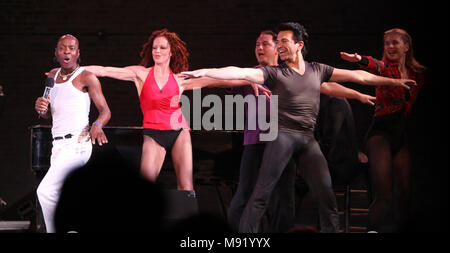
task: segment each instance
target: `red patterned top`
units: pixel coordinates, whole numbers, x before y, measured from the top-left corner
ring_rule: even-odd
[[[390,114],[404,109],[406,116],[410,113],[413,105],[417,98],[418,93],[424,82],[424,75],[420,73],[417,73],[408,68],[407,70],[408,74],[408,78],[416,81],[417,86],[412,86],[410,90],[401,87],[385,86],[376,86],[376,100],[374,117]],[[390,62],[381,61],[369,56],[363,56],[359,63],[362,69],[366,70],[374,74],[386,77],[398,79],[402,78],[398,66],[398,64]]]

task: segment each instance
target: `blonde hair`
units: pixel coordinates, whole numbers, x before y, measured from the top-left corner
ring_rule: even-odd
[[[388,35],[395,34],[399,35],[405,44],[408,44],[409,48],[409,49],[406,53],[405,62],[406,66],[413,70],[413,71],[417,73],[421,73],[425,71],[426,67],[422,65],[414,58],[413,45],[411,36],[404,30],[399,28],[396,28],[385,31],[384,34],[383,41]],[[383,54],[383,60],[386,60],[385,53],[384,51]]]

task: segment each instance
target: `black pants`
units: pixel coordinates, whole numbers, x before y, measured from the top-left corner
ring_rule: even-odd
[[[294,187],[296,172],[296,167],[295,162],[291,159],[285,169],[278,182],[270,199],[268,208],[261,223],[261,227],[258,232],[286,232],[294,226],[295,216],[295,210]],[[246,145],[242,155],[240,167],[238,188],[232,199],[228,213],[228,222],[233,231],[238,231],[240,220],[244,209],[251,195],[256,183],[260,166],[262,162],[265,144],[254,144],[252,145]]]
[[[298,161],[300,171],[307,184],[313,196],[316,200],[317,198],[321,229],[322,232],[338,232],[339,226],[339,219],[336,201],[332,186],[331,179],[327,164],[318,144],[312,135],[307,135],[296,133],[279,132],[277,139],[266,144],[262,163],[254,189],[246,206],[242,215],[239,228],[239,232],[258,232],[260,221],[267,208],[271,195],[285,168],[292,156]]]
[[[320,110],[316,121],[315,136],[328,163],[334,187],[337,188],[345,188],[346,185],[349,184],[359,171],[358,150],[359,152],[356,129],[352,110],[347,100],[342,98],[331,97],[321,94],[320,99]]]

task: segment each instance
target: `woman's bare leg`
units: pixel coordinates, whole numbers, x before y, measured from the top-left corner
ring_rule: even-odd
[[[193,168],[192,147],[190,134],[188,130],[182,130],[177,139],[172,149],[172,159],[177,177],[177,190],[186,190],[193,191]]]
[[[142,151],[141,162],[141,167],[140,169],[142,176],[152,182],[155,182],[161,170],[164,160],[166,154],[166,150],[150,137],[144,135],[144,139]]]

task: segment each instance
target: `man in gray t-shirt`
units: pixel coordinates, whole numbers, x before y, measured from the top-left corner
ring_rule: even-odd
[[[285,63],[280,66],[261,68],[249,68],[227,67],[219,69],[202,69],[189,72],[182,72],[181,77],[188,78],[207,77],[226,80],[235,80],[244,79],[259,84],[263,84],[272,89],[273,95],[278,95],[279,107],[278,113],[279,121],[279,132],[274,140],[266,144],[262,161],[255,187],[242,215],[240,223],[239,232],[257,232],[260,221],[267,207],[271,194],[283,171],[292,156],[298,161],[300,171],[313,195],[317,199],[319,212],[321,232],[337,232],[339,228],[339,221],[335,196],[332,187],[330,174],[324,157],[313,135],[313,129],[319,108],[320,92],[320,86],[322,82],[350,82],[371,85],[387,85],[403,87],[409,89],[409,85],[415,85],[414,80],[402,79],[394,79],[377,76],[361,70],[348,70],[333,68],[323,64],[306,62],[303,57],[306,52],[305,44],[307,36],[306,30],[299,23],[285,23],[278,26],[277,49],[280,59]]]
[[[295,133],[301,133],[309,135],[313,134],[314,128],[319,110],[320,98],[320,86],[323,82],[327,82],[330,78],[333,72],[333,68],[327,65],[313,62],[311,63],[305,61],[305,71],[302,75],[290,68],[285,63],[278,66],[268,66],[262,68],[264,75],[264,84],[271,90],[273,95],[278,95],[280,99],[278,103],[279,131]]]

